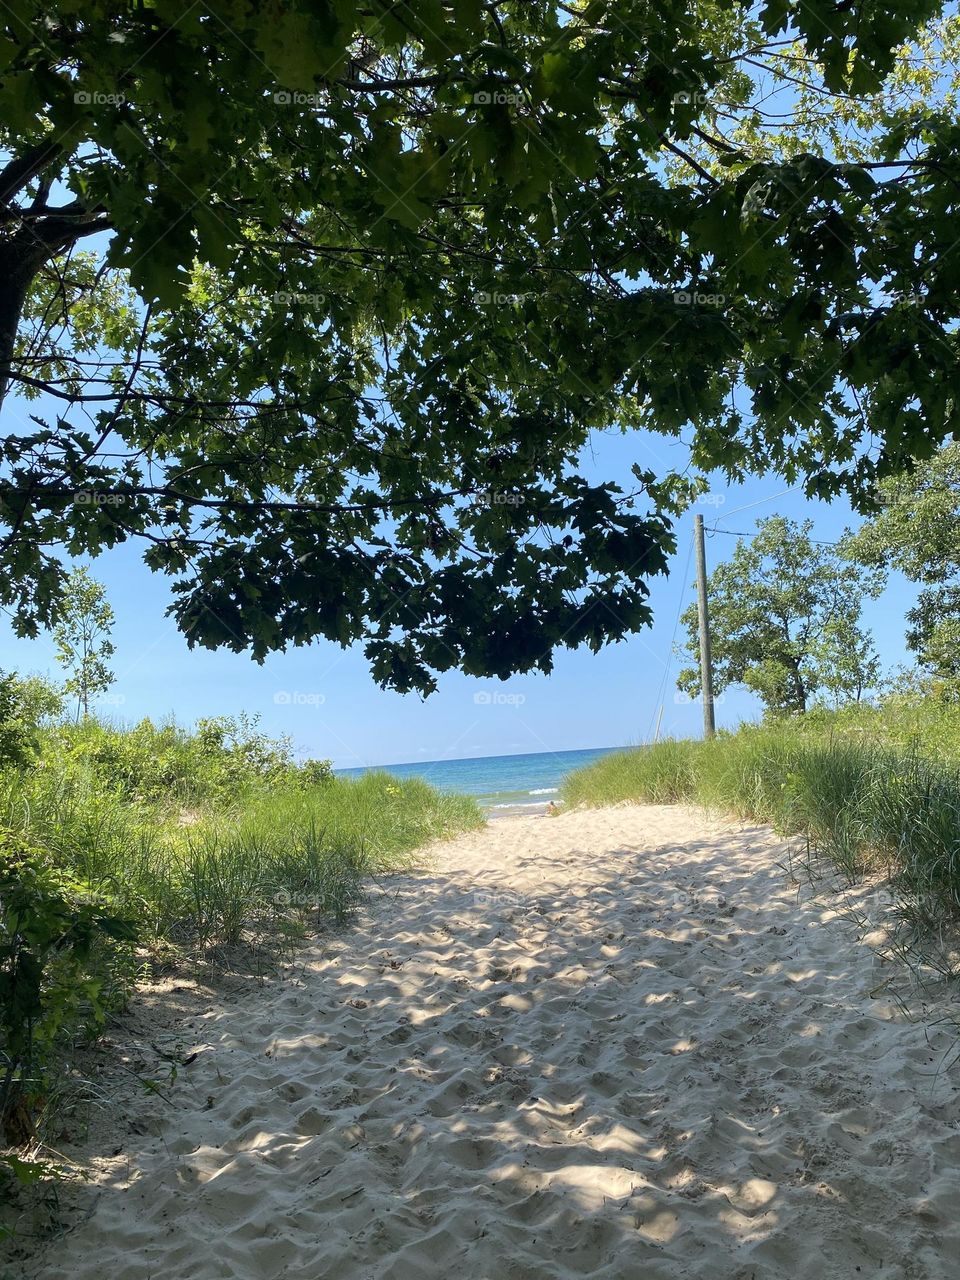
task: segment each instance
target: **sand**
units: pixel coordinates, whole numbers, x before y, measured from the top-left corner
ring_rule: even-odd
[[[198,1055],[144,1112],[150,1121],[123,1125],[117,1156],[91,1156],[80,1221],[27,1263],[23,1274],[48,1280],[276,1280],[440,1280],[628,1279],[793,1280],[798,1277],[936,1280],[960,1275],[960,1102],[956,1082],[957,1029],[938,1020],[944,1008],[908,1018],[885,988],[889,976],[835,894],[799,890],[783,869],[785,850],[766,830],[709,820],[692,808],[623,806],[599,811],[505,820],[433,850],[429,868],[372,886],[368,904],[344,930],[317,941],[285,979],[210,1010],[182,1029],[184,1050]]]

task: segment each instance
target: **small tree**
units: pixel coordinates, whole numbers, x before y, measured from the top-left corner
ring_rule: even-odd
[[[812,540],[812,520],[797,523],[778,516],[760,522],[754,539],[739,542],[730,561],[719,565],[708,581],[715,693],[740,683],[757,694],[770,714],[802,713],[821,691],[838,703],[859,699],[878,678],[879,664],[870,635],[859,626],[862,599],[879,593],[883,575],[852,563],[840,552]],[[696,605],[690,606],[681,617],[688,635],[686,653],[695,662],[678,676],[678,687],[692,694],[700,689],[700,675]]]
[[[53,634],[57,650],[57,660],[69,672],[64,687],[66,692],[77,696],[77,718],[88,716],[91,699],[109,688],[115,678],[106,661],[116,652],[109,636],[114,620],[113,610],[106,599],[105,588],[91,576],[85,567],[77,566],[68,575]]]

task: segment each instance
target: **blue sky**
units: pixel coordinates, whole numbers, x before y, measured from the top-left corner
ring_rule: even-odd
[[[190,649],[164,611],[170,600],[168,581],[146,569],[133,545],[109,551],[93,563],[93,574],[105,584],[115,613],[116,683],[99,713],[125,720],[174,718],[186,725],[205,715],[256,713],[267,732],[290,735],[300,754],[333,759],[338,767],[631,744],[646,740],[652,733],[666,672],[662,735],[697,736],[701,728],[700,705],[677,700],[674,677],[680,665],[670,654],[677,612],[693,599],[692,511],[678,525],[679,543],[669,579],[656,579],[652,587],[654,627],[600,653],[559,651],[552,675],[519,676],[502,683],[449,673],[441,677],[438,691],[426,700],[377,689],[359,645],[345,651],[327,641],[272,657],[260,667],[246,655]],[[775,513],[815,520],[815,536],[830,541],[858,522],[845,502],[810,502],[773,474],[732,488],[719,484],[701,510],[707,524],[751,534],[758,520]],[[638,462],[662,472],[683,466],[684,445],[657,436],[596,436],[584,468],[590,478],[618,479],[631,488],[630,463]],[[864,620],[873,631],[886,670],[908,661],[903,640],[905,613],[916,593],[903,579],[893,579],[882,597],[865,605]],[[0,631],[0,669],[60,676],[50,639],[18,640],[5,620]],[[719,724],[727,726],[758,716],[758,703],[744,691],[729,691],[717,710]],[[707,541],[708,567],[733,554],[736,538],[712,534]]]

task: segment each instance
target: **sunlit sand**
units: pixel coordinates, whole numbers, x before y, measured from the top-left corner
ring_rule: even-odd
[[[93,1161],[95,1183],[79,1191],[86,1218],[31,1263],[26,1274],[46,1280],[278,1280],[427,1280],[660,1279],[931,1278],[960,1274],[960,1102],[948,1066],[956,1028],[906,1017],[882,987],[889,975],[833,896],[802,891],[783,871],[784,848],[765,830],[709,821],[691,808],[628,807],[506,820],[432,850],[426,869],[372,885],[367,905],[345,930],[317,942],[291,976],[212,1009],[183,1031],[184,1050],[199,1055],[146,1110],[153,1133],[122,1133],[122,1153]]]

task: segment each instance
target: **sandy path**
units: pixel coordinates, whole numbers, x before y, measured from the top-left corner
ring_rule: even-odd
[[[210,1013],[197,1026],[199,1056],[175,1084],[161,1137],[130,1137],[120,1158],[101,1162],[89,1218],[33,1261],[26,1274],[46,1280],[277,1280],[541,1280],[548,1277],[734,1280],[931,1279],[960,1276],[960,1105],[955,1070],[938,1070],[956,1033],[907,1019],[870,994],[882,977],[871,952],[827,901],[799,897],[778,863],[784,851],[763,831],[715,823],[684,807],[624,807],[559,817],[509,819],[441,848],[430,871],[389,881],[347,931],[309,953],[302,976]]]

